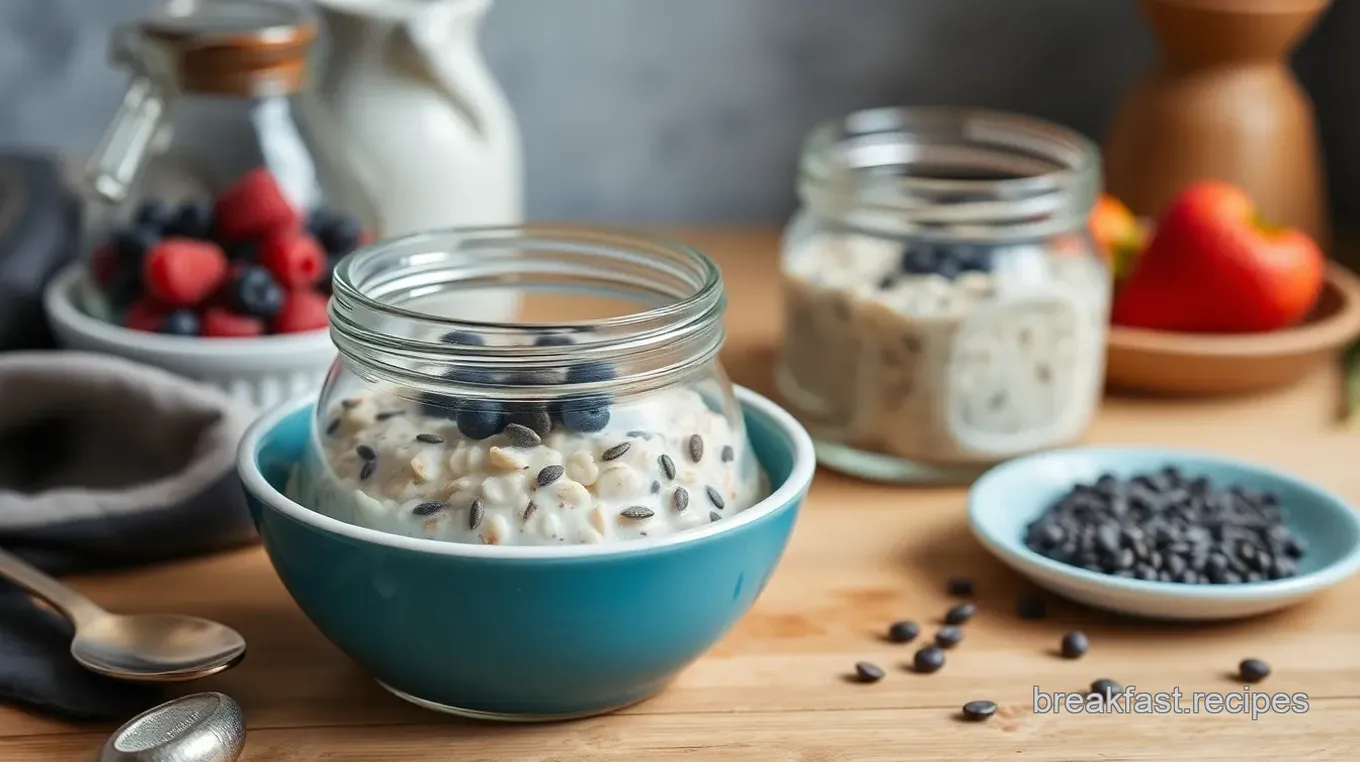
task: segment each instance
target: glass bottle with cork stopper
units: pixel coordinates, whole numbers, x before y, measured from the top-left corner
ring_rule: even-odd
[[[317,33],[317,21],[305,7],[277,0],[193,0],[168,3],[150,16],[115,30],[111,44],[113,61],[132,72],[132,80],[120,108],[87,165],[84,237],[89,276],[83,307],[100,317],[144,330],[193,335],[203,328],[187,317],[177,326],[149,318],[138,305],[154,304],[180,314],[200,313],[209,305],[223,305],[265,326],[264,333],[290,333],[298,328],[274,325],[280,295],[305,291],[325,296],[336,260],[381,231],[381,221],[362,177],[362,159],[320,115],[304,94],[308,55]],[[259,277],[252,288],[233,290],[233,283],[247,271]],[[273,280],[275,288],[260,287],[259,280]]]

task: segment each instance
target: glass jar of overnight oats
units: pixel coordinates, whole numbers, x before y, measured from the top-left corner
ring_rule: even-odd
[[[724,339],[724,291],[719,270],[706,256],[681,245],[610,231],[529,226],[441,231],[388,240],[360,250],[337,266],[331,309],[332,336],[340,352],[315,409],[312,444],[290,488],[297,502],[343,521],[395,534],[456,542],[516,545],[608,543],[668,535],[734,516],[768,495],[767,480],[748,444],[742,415],[717,355]],[[506,289],[521,297],[521,313],[513,322],[476,322],[445,317],[464,299]]]
[[[818,127],[804,145],[798,185],[803,205],[786,230],[781,266],[784,297],[784,339],[775,377],[781,397],[812,433],[822,464],[863,477],[892,482],[965,482],[1004,459],[1080,440],[1093,417],[1102,390],[1111,275],[1086,223],[1100,188],[1099,154],[1094,145],[1080,134],[1036,119],[986,111],[940,108],[868,110]]]

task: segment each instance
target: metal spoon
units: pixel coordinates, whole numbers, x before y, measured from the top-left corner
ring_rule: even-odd
[[[185,681],[210,676],[234,666],[244,658],[246,645],[241,635],[224,625],[197,617],[155,614],[125,616],[109,613],[87,599],[9,553],[0,549],[0,575],[21,586],[61,611],[75,626],[76,634],[71,645],[72,656],[87,669],[117,679],[153,682]]]
[[[245,745],[246,731],[242,711],[234,700],[224,694],[214,692],[190,695],[175,699],[142,713],[125,724],[108,739],[99,756],[99,762],[235,762],[240,756]]]

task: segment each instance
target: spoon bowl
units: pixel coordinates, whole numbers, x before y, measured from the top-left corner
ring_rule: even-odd
[[[52,605],[72,622],[75,632],[70,651],[75,661],[91,671],[121,680],[149,682],[170,682],[192,680],[218,673],[236,665],[245,657],[246,643],[241,635],[227,626],[198,617],[162,614],[116,615],[106,611],[91,601],[10,553],[0,550],[0,578],[6,578]]]
[[[197,679],[221,672],[237,664],[245,657],[246,643],[240,634],[224,625],[197,617],[164,614],[124,615],[107,614],[82,625],[71,645],[72,656],[87,669],[118,679],[148,681],[177,681]]]

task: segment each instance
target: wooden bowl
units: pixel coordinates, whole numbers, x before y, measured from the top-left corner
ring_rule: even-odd
[[[1112,326],[1108,338],[1107,383],[1112,389],[1167,395],[1225,395],[1258,392],[1289,386],[1311,373],[1321,363],[1330,361],[1360,334],[1360,279],[1339,265],[1329,264],[1322,293],[1312,314],[1298,326],[1268,333],[1227,335],[1179,333]]]

